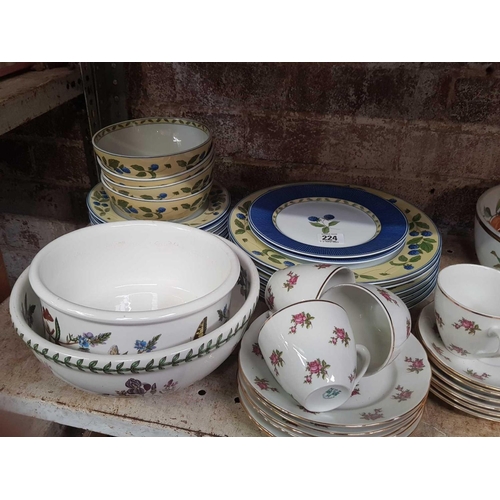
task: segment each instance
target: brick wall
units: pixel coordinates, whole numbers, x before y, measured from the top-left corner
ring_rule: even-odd
[[[500,64],[492,63],[264,63],[131,63],[126,65],[129,86],[128,117],[165,116],[188,116],[205,122],[214,132],[217,156],[217,176],[231,192],[235,201],[254,190],[280,183],[319,180],[354,183],[388,191],[415,204],[430,215],[442,229],[472,228],[475,201],[484,190],[500,182]],[[94,164],[89,160],[90,142],[82,96],[0,137],[0,248],[4,253],[11,280],[15,279],[39,248],[58,235],[87,223],[85,196],[96,181]]]

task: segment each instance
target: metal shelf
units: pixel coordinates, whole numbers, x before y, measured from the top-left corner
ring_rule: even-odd
[[[37,117],[82,94],[83,87],[79,68],[61,67],[39,71],[32,71],[0,81],[0,134],[5,133]]]

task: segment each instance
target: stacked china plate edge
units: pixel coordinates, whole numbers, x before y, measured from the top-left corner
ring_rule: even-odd
[[[483,419],[500,422],[500,361],[493,358],[480,360],[468,357],[465,353],[451,353],[445,346],[438,332],[433,302],[423,308],[420,314],[418,322],[418,332],[422,344],[427,351],[432,370],[431,393],[450,406],[467,414]]]
[[[260,330],[270,313],[266,312],[252,322],[242,340],[238,361],[238,384],[240,401],[249,418],[268,436],[321,437],[397,437],[409,436],[417,427],[422,417],[430,386],[431,370],[425,350],[417,339],[412,334],[405,343],[402,351],[395,361],[373,376],[362,378],[353,391],[350,399],[341,407],[329,412],[310,412],[300,405],[281,388],[268,368],[262,356],[258,342],[258,337]]]
[[[412,204],[376,189],[327,183],[305,183],[276,186],[253,193],[241,200],[231,211],[229,218],[229,239],[249,254],[255,262],[261,281],[261,296],[263,297],[268,280],[275,271],[289,267],[293,274],[293,266],[309,262],[345,264],[354,270],[357,282],[375,284],[391,290],[402,299],[409,308],[414,307],[429,297],[435,288],[440,262],[442,242],[438,229],[431,219]],[[357,209],[368,223],[373,225],[380,236],[381,232],[378,228],[379,217],[360,203],[355,204],[332,195],[347,193],[352,197],[352,192],[362,193],[357,197],[370,195],[370,203],[377,207],[376,197],[394,207],[406,218],[407,228],[402,239],[395,236],[396,241],[390,249],[377,254],[352,259],[348,258],[322,259],[308,255],[300,258],[288,248],[291,239],[286,234],[282,237],[276,223],[277,217],[288,210],[292,216],[301,202],[319,201],[319,205],[311,205],[329,213],[317,215],[311,215],[303,225],[318,229],[322,235],[335,229],[338,218],[327,208]],[[293,188],[296,195],[321,186],[320,194],[328,194],[330,189],[332,196],[307,197],[282,204],[272,215],[271,224],[269,220],[269,211],[281,201],[269,201],[280,188]],[[255,227],[255,221],[249,220],[254,202],[263,199],[270,207],[266,220],[265,210],[256,213],[267,224],[262,233]],[[299,242],[297,247],[310,251],[311,247]],[[284,231],[290,231],[291,224]],[[270,240],[276,240],[281,247]],[[332,201],[338,203],[333,207]],[[304,202],[301,208],[307,207]]]
[[[215,180],[210,191],[208,204],[205,209],[200,209],[188,218],[181,220],[175,222],[194,227],[216,234],[227,239],[228,237],[228,226],[229,210],[231,199],[229,192],[223,185]],[[100,224],[110,222],[116,222],[129,220],[118,214],[112,209],[108,196],[103,188],[102,183],[98,183],[89,191],[86,201],[89,217],[90,224]]]

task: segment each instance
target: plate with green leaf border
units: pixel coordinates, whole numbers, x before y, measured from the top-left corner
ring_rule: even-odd
[[[404,247],[399,254],[388,262],[375,266],[354,270],[357,282],[377,282],[377,284],[389,283],[402,278],[408,278],[426,270],[431,262],[436,260],[441,249],[441,237],[437,228],[430,218],[415,206],[390,194],[371,188],[354,185],[347,185],[353,188],[369,191],[395,204],[406,215],[409,225],[409,230]],[[281,187],[281,185],[255,192],[244,198],[232,209],[229,218],[229,230],[232,241],[248,253],[256,261],[268,267],[272,270],[278,270],[308,262],[283,255],[268,246],[254,235],[248,222],[248,211],[253,201],[263,194],[273,189]],[[318,184],[316,183],[296,183],[299,184]]]
[[[207,208],[203,211],[196,213],[194,217],[174,222],[178,222],[188,226],[195,227],[203,229],[221,220],[229,210],[231,200],[229,192],[223,185],[214,180],[209,196],[209,202]],[[103,188],[101,183],[97,183],[90,191],[87,196],[87,207],[90,214],[94,220],[104,222],[115,222],[128,220],[119,215],[112,209],[110,201]]]

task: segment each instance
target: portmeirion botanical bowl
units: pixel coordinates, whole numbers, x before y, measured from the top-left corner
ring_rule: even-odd
[[[182,198],[192,194],[202,191],[212,180],[213,171],[215,163],[213,160],[206,168],[190,178],[179,181],[172,184],[166,184],[162,186],[144,187],[139,187],[123,186],[109,179],[105,174],[101,172],[101,180],[104,185],[114,192],[120,194],[141,200],[158,200]]]
[[[96,354],[83,350],[77,351],[56,344],[45,338],[44,327],[40,313],[41,307],[40,301],[31,288],[28,277],[29,269],[25,270],[13,287],[10,299],[10,312],[15,329],[25,343],[42,363],[50,368],[54,375],[75,387],[89,392],[107,395],[130,396],[164,395],[184,388],[206,377],[227,359],[237,345],[247,328],[259,296],[259,278],[255,265],[246,254],[231,243],[224,241],[238,256],[241,267],[240,281],[233,289],[228,321],[212,332],[180,346],[161,350],[155,349],[149,353],[139,354],[131,352],[127,355]]]
[[[169,200],[168,198],[156,200],[143,200],[124,195],[110,189],[108,185],[103,182],[102,185],[111,202],[111,206],[116,213],[127,219],[144,220],[154,220],[175,221],[187,218],[195,212],[199,210],[204,210],[208,204],[208,200],[213,181],[210,181],[208,185],[200,191],[183,197]]]
[[[118,353],[139,354],[182,344],[219,327],[227,321],[232,290],[240,275],[240,265],[237,254],[222,240],[209,232],[175,223],[138,221],[124,221],[92,226],[77,230],[55,239],[38,252],[30,267],[29,279],[35,293],[40,298],[42,309],[37,313],[42,315],[45,332],[54,342],[72,349],[84,349],[92,353]]]
[[[103,165],[99,158],[97,156],[97,162],[103,174],[109,179],[117,184],[124,186],[137,187],[159,187],[179,182],[198,174],[200,171],[205,169],[211,162],[215,160],[215,154],[213,145],[204,160],[194,167],[182,172],[173,175],[149,177],[139,177],[135,178],[129,177],[124,177],[116,174],[111,170]]]
[[[126,121],[114,124],[100,130],[93,136],[92,141],[94,151],[104,166],[118,175],[131,178],[152,178],[165,176],[187,171],[199,164],[207,156],[212,145],[212,136],[210,131],[205,125],[189,119],[153,117]]]
[[[494,268],[500,270],[500,185],[489,189],[479,198],[476,204],[476,210],[474,228],[474,237],[476,254],[481,265]]]

